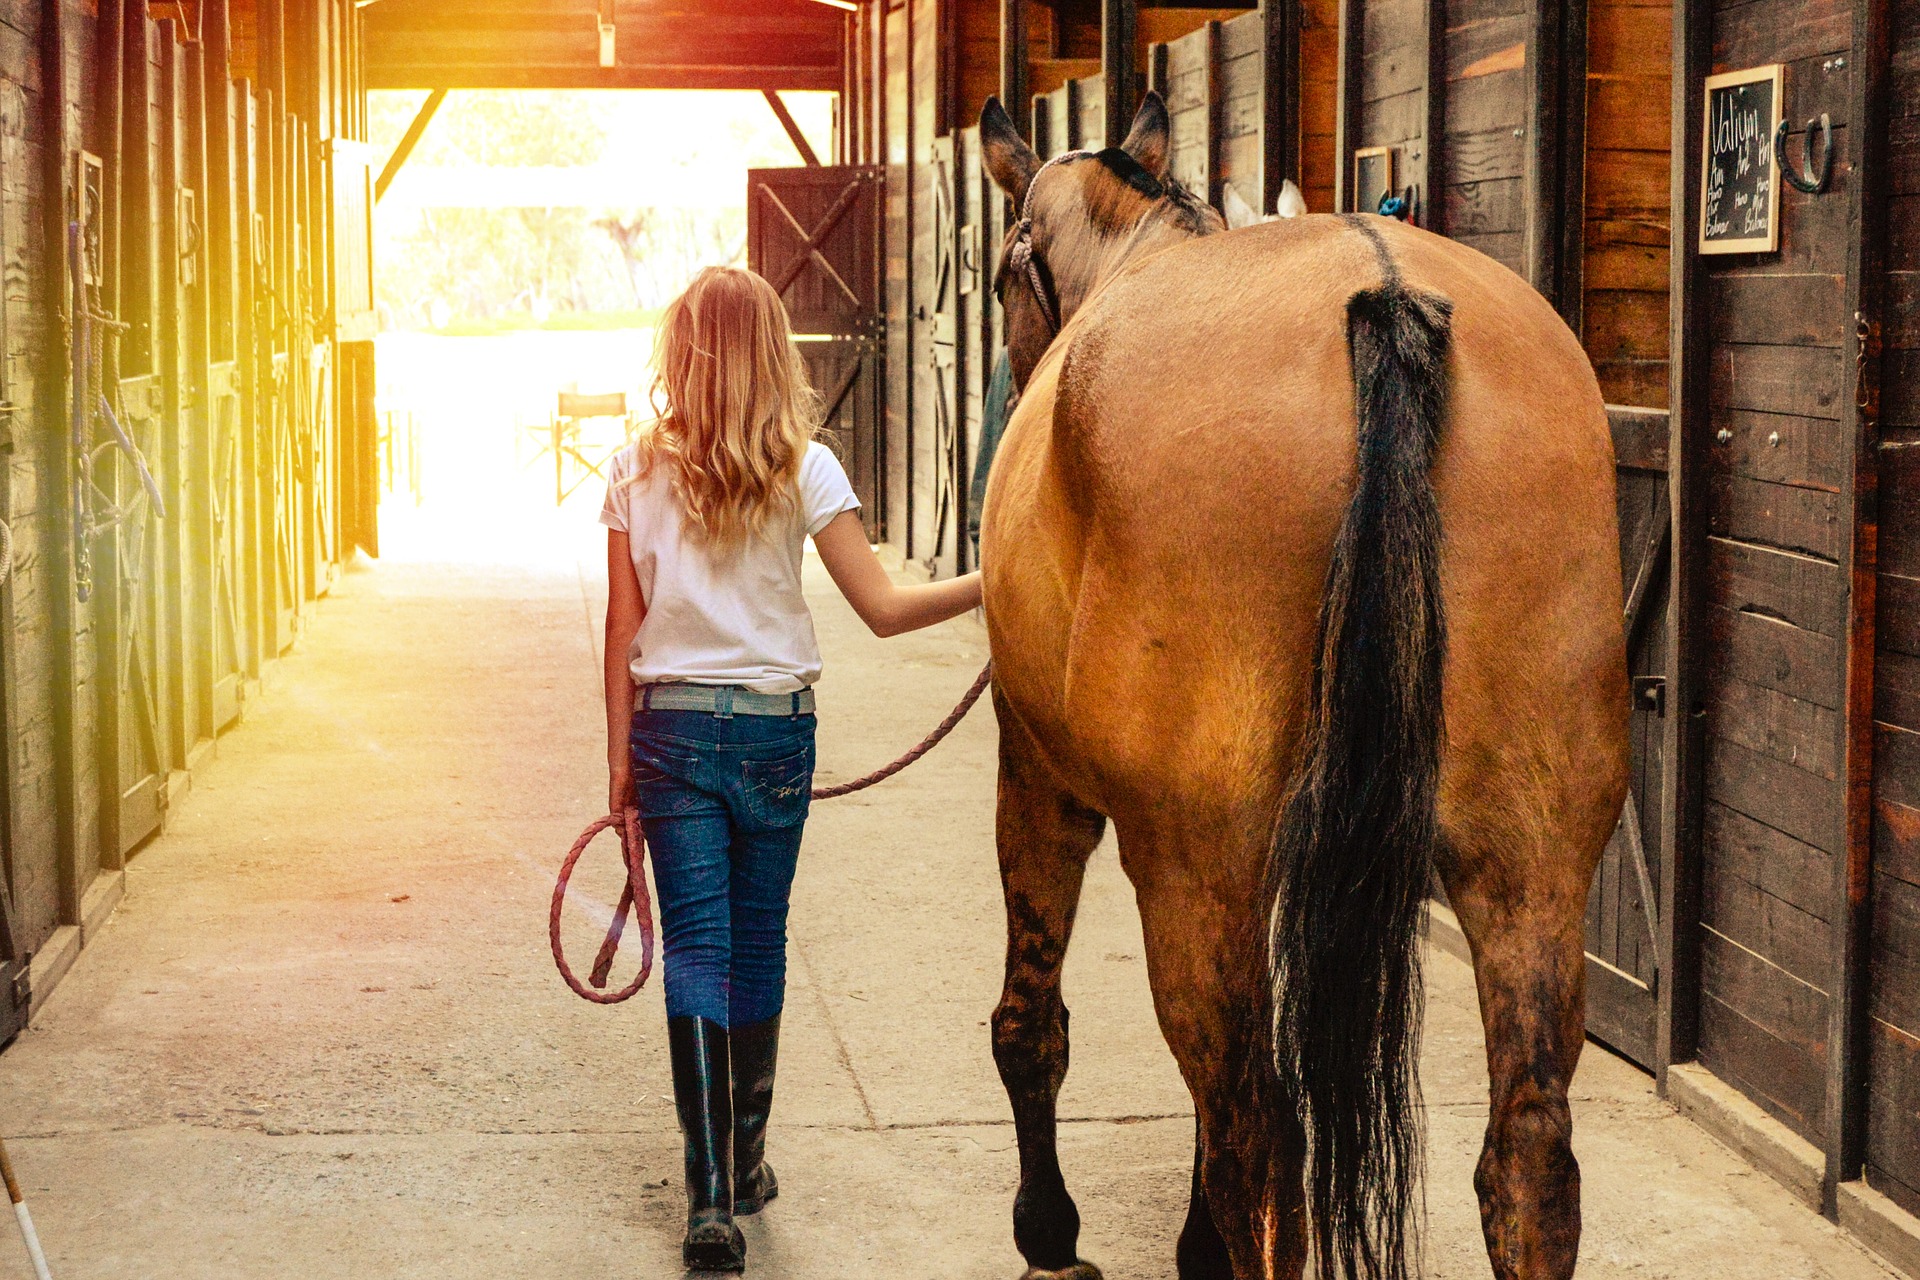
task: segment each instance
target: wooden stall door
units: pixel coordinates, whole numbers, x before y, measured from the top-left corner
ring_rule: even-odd
[[[335,570],[342,557],[339,549],[338,474],[338,436],[335,391],[334,347],[329,341],[311,343],[306,363],[306,389],[301,418],[302,438],[298,459],[302,487],[303,600],[311,600],[329,590]]]
[[[809,373],[827,408],[823,437],[843,463],[860,503],[869,538],[879,542],[887,536],[882,500],[886,464],[882,439],[883,349],[881,226],[885,170],[878,166],[813,166],[748,171],[748,258],[750,267],[771,282],[785,303]]]
[[[233,360],[212,364],[208,374],[208,416],[210,423],[213,545],[212,720],[216,732],[236,720],[240,709],[240,686],[249,669],[249,632],[244,620],[247,616],[241,445],[245,419],[239,371]]]
[[[110,440],[94,449],[95,480],[111,508],[100,515],[111,522],[98,541],[100,574],[106,597],[101,614],[100,748],[103,863],[111,869],[160,826],[167,761],[162,676],[166,659],[163,609],[167,588],[162,571],[163,519],[143,490],[143,481],[132,457]],[[121,423],[133,448],[154,467],[164,426],[159,378],[148,375],[120,381]],[[154,480],[167,492],[165,471],[155,471]]]
[[[1615,409],[1610,412],[1617,464],[1617,493],[1625,618],[1632,685],[1630,793],[1617,830],[1605,850],[1590,890],[1587,918],[1587,1032],[1635,1062],[1652,1068],[1656,1025],[1658,909],[1660,885],[1666,873],[1661,863],[1664,693],[1668,664],[1667,591],[1671,525],[1668,491],[1668,417],[1664,412]]]
[[[927,470],[931,480],[931,525],[926,542],[916,544],[924,565],[936,576],[952,576],[960,565],[965,491],[957,482],[964,452],[961,404],[965,374],[965,354],[959,341],[961,330],[956,248],[962,217],[956,202],[963,197],[956,164],[956,135],[936,139],[930,164],[933,247],[930,287],[932,322],[927,328],[928,344],[921,357],[931,372],[933,386],[931,456]]]
[[[294,643],[300,587],[298,478],[295,454],[295,427],[293,419],[300,391],[292,354],[274,349],[266,363],[268,370],[264,419],[261,425],[266,456],[261,481],[269,541],[267,571],[264,578],[270,604],[266,616],[269,638],[268,657],[278,656]]]

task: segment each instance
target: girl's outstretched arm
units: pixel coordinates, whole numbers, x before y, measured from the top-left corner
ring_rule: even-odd
[[[854,610],[876,635],[885,637],[923,628],[962,614],[981,603],[980,573],[976,572],[932,583],[901,585],[892,580],[870,546],[857,510],[840,513],[814,536],[815,545],[828,572]]]
[[[619,814],[631,803],[631,764],[629,737],[635,694],[630,671],[630,648],[646,611],[631,556],[628,533],[608,530],[608,594],[604,646],[604,683],[607,714],[610,813]]]

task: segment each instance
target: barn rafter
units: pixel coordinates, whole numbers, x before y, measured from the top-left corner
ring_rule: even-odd
[[[374,89],[839,89],[847,12],[813,0],[381,0],[365,8],[368,85]]]

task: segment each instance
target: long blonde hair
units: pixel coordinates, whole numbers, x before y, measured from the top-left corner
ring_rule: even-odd
[[[757,274],[734,266],[704,268],[666,310],[657,334],[651,397],[658,419],[639,438],[637,479],[664,460],[672,467],[671,485],[690,523],[716,548],[733,548],[764,528],[770,513],[797,501],[797,476],[818,420],[819,403],[792,337],[785,306],[770,284]]]

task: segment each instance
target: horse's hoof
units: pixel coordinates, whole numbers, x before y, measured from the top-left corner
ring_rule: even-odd
[[[1022,1276],[1021,1280],[1103,1280],[1103,1274],[1095,1265],[1084,1260],[1077,1260],[1073,1264],[1063,1269],[1049,1270],[1038,1268],[1031,1268]]]

